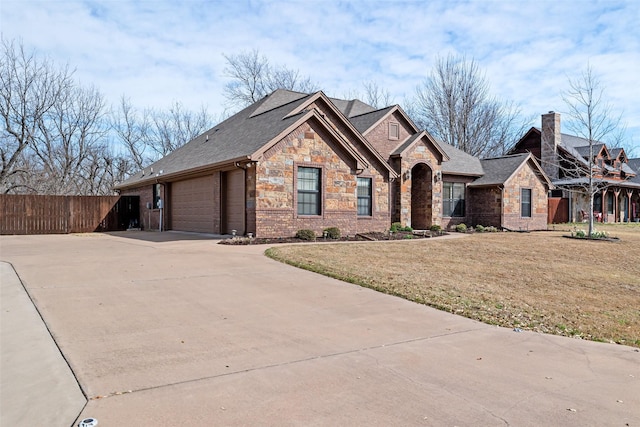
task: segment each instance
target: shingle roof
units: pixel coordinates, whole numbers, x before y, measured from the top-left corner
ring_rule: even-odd
[[[205,132],[116,186],[116,188],[127,188],[153,182],[161,176],[167,179],[173,176],[196,172],[214,166],[250,158],[252,154],[257,153],[270,141],[279,135],[307,113],[303,103],[325,96],[320,92],[307,94],[279,89]],[[384,167],[388,169],[391,173],[395,173],[376,151],[372,151]],[[365,110],[366,103],[354,103],[357,109]],[[372,149],[365,140],[365,145]]]
[[[634,158],[632,159],[628,159],[628,163],[627,164],[631,170],[635,173],[635,177],[630,178],[629,181],[640,184],[640,158]]]
[[[390,106],[383,109],[373,111],[355,116],[349,117],[349,120],[357,130],[361,133],[363,133],[385,116],[388,112],[394,108],[394,106]]]
[[[589,155],[590,149],[588,145],[586,146],[578,146],[574,147],[574,148],[578,154],[579,153],[583,158],[587,160],[589,159]],[[599,143],[595,143],[592,145],[592,149],[593,155],[597,155],[604,146],[604,144]]]
[[[442,173],[452,174],[474,176],[481,176],[485,174],[480,159],[460,150],[449,144],[439,140],[437,142],[450,159],[442,163]]]
[[[504,184],[523,163],[530,157],[530,153],[522,153],[496,158],[484,159],[480,161],[485,174],[473,182],[468,186],[487,186]]]
[[[185,172],[224,162],[248,157],[297,120],[298,115],[282,119],[286,114],[301,104],[308,95],[291,102],[292,98],[276,91],[271,95],[276,95],[281,102],[290,102],[279,106],[270,100],[270,95],[264,98],[256,104],[250,106],[210,129],[151,165],[127,179],[115,188],[130,187],[136,184],[155,179],[155,174],[169,175],[173,173]],[[264,108],[264,103],[270,103],[269,108]],[[261,109],[260,115],[252,114]],[[150,173],[151,167],[155,173]]]
[[[345,116],[349,118],[359,115],[368,113],[376,110],[375,108],[357,99],[349,100],[344,100],[333,98],[329,98],[332,102]]]

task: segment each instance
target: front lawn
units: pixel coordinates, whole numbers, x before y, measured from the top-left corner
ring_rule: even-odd
[[[415,241],[282,246],[268,249],[267,255],[275,259],[346,281],[491,324],[600,341],[620,343],[640,347],[640,224],[596,224],[596,229],[621,239],[617,242],[570,239],[562,238],[576,227],[586,229],[586,224],[555,226],[555,231],[524,233],[478,233],[457,239],[430,239]]]

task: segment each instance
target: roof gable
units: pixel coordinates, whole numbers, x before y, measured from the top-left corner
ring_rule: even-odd
[[[525,165],[529,163],[534,171],[545,184],[550,187],[551,183],[536,160],[530,153],[521,153],[517,154],[493,158],[480,160],[485,174],[473,182],[468,186],[477,187],[503,185]]]
[[[403,141],[391,154],[392,157],[402,157],[417,144],[421,141],[425,142],[425,145],[431,146],[436,153],[440,157],[439,161],[443,162],[449,160],[449,156],[432,136],[426,131],[422,131],[412,135]]]
[[[396,177],[397,174],[375,148],[371,144],[353,125],[347,118],[321,90],[311,95],[289,112],[285,118],[301,113],[310,108],[312,104],[322,105],[336,116],[340,123],[344,125],[345,130],[349,132],[354,139],[378,162],[380,166],[387,170],[391,177]]]

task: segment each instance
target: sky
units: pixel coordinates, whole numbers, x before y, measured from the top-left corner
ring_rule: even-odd
[[[640,157],[640,4],[635,0],[498,0],[466,1],[444,0],[425,1],[243,0],[109,0],[91,1],[69,0],[1,0],[0,5],[0,31],[5,39],[21,40],[26,48],[75,69],[75,77],[83,84],[96,86],[114,106],[124,94],[137,108],[167,108],[176,101],[194,111],[204,107],[216,118],[224,116],[224,86],[228,81],[225,56],[257,49],[271,64],[285,66],[311,78],[328,96],[350,99],[355,92],[363,92],[363,82],[373,82],[393,94],[393,102],[401,105],[428,76],[438,58],[453,54],[475,60],[491,85],[491,93],[503,101],[512,101],[520,106],[523,117],[532,117],[531,126],[540,126],[540,115],[552,110],[566,115],[568,111],[561,94],[569,89],[568,79],[577,78],[589,64],[600,79],[606,100],[626,125],[625,146]]]

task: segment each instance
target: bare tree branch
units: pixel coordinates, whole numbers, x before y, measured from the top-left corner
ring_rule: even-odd
[[[416,88],[415,99],[409,102],[406,109],[416,124],[428,130],[437,137],[453,146],[474,156],[487,157],[506,153],[517,140],[529,122],[520,119],[520,108],[512,102],[502,102],[490,96],[489,83],[474,60],[449,55],[445,58],[439,58],[434,69],[426,79]]]

